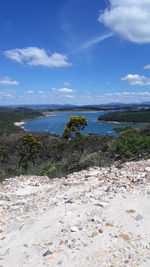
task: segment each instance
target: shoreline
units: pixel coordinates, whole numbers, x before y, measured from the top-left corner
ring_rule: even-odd
[[[150,125],[150,123],[148,122],[125,122],[119,121],[121,122],[115,121],[110,121],[100,120],[96,120],[96,122],[100,122],[107,123],[112,124],[110,123],[115,124],[126,124],[139,125]]]
[[[99,110],[101,111],[97,110],[81,110],[77,111],[72,110],[68,111],[49,111],[45,112],[47,111],[43,112],[43,114],[47,114],[62,113],[96,113],[105,112],[105,110]]]
[[[52,116],[56,116],[54,115],[49,115],[51,114],[47,115],[43,113],[43,116],[39,116],[31,119],[25,119],[21,121],[17,122],[14,122],[14,125],[18,127],[19,127],[25,131],[28,131],[22,126],[28,121],[30,121],[43,118]]]
[[[31,119],[25,119],[21,121],[17,122],[14,122],[14,125],[21,128],[22,130],[27,131],[23,126],[27,121],[39,119],[53,116],[58,116],[54,114],[57,113],[94,113],[105,112],[103,111],[51,111],[49,112],[42,112],[43,114],[43,116],[39,116]]]

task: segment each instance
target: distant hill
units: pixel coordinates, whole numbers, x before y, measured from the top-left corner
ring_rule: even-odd
[[[108,113],[101,116],[99,116],[98,120],[101,121],[112,121],[121,122],[138,123],[150,123],[150,109],[146,109],[148,110],[140,110],[132,111],[116,112]]]

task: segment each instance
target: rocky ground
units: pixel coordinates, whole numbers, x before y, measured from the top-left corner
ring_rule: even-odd
[[[82,171],[60,179],[49,180],[47,177],[23,176],[12,178],[3,182],[0,186],[0,263],[0,267],[36,267],[49,266],[80,267],[114,267],[118,266],[145,267],[150,267],[150,160],[125,163],[121,165],[118,163],[110,167],[100,168],[97,167],[91,168],[87,171]]]

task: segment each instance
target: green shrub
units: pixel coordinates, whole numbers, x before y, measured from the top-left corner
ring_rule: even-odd
[[[129,134],[128,132],[128,135],[121,136],[117,138],[116,139],[116,152],[119,156],[121,158],[125,158],[140,157],[144,156],[150,153],[150,136],[142,136],[134,134]]]
[[[0,169],[0,182],[1,182],[6,178],[8,177],[6,173],[3,169]]]
[[[54,164],[50,162],[43,164],[42,168],[41,169],[40,175],[51,177],[55,176],[56,171],[56,167],[55,164]]]

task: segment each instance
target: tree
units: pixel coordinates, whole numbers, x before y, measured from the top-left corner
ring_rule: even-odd
[[[65,130],[64,128],[63,136],[68,139],[69,137],[74,136],[78,137],[82,136],[81,131],[85,129],[84,128],[88,125],[88,123],[87,119],[83,116],[71,116],[67,124],[66,125]]]
[[[34,137],[31,135],[27,135],[20,138],[21,144],[20,159],[19,163],[19,167],[21,167],[26,171],[28,167],[30,161],[34,163],[35,157],[38,152],[42,149],[43,145],[43,143],[39,141]]]

